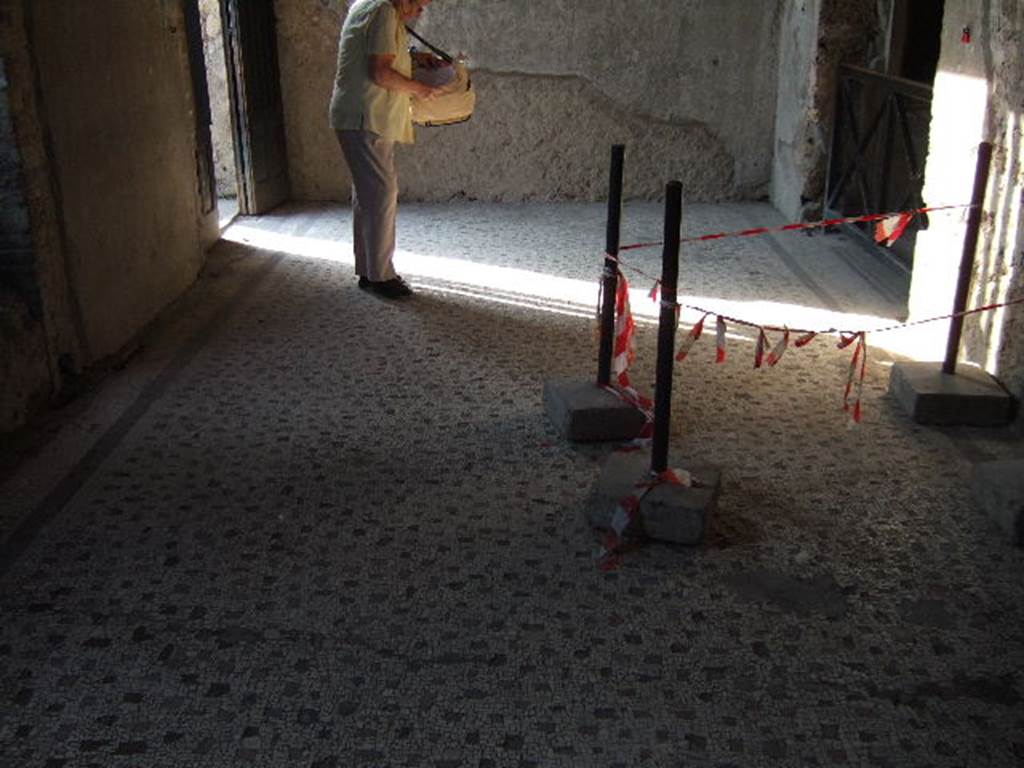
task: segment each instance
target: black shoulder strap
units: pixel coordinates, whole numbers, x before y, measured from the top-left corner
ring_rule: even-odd
[[[441,49],[433,45],[416,33],[413,29],[406,25],[406,31],[421,43],[431,50],[436,55],[447,63],[451,64],[455,61],[452,56]]]

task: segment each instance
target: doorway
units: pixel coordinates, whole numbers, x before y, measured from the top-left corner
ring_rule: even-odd
[[[895,0],[890,18],[888,54],[884,72],[845,64],[839,69],[836,115],[829,161],[824,209],[829,216],[855,216],[870,213],[889,213],[923,208],[922,192],[930,131],[932,89],[940,53],[944,0]],[[917,231],[927,227],[927,216],[916,216],[904,236],[882,252],[895,258],[896,265],[908,276],[911,270]],[[857,225],[870,241],[873,225]]]
[[[206,82],[209,95],[210,121],[215,186],[217,199],[219,227],[222,231],[238,213],[238,172],[229,92],[222,19],[223,13],[221,0],[197,0],[201,23]]]
[[[893,8],[889,56],[889,75],[933,86],[940,53],[942,28],[944,12],[944,0],[897,0]]]
[[[219,227],[222,231],[236,215],[260,215],[286,200],[290,194],[282,99],[278,68],[276,26],[273,0],[190,0],[186,7],[193,86],[197,108],[197,170],[204,215],[216,206]]]

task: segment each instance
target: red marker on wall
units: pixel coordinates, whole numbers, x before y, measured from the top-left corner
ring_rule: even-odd
[[[962,44],[971,44],[971,32],[970,27],[965,26],[962,30],[961,39]]]

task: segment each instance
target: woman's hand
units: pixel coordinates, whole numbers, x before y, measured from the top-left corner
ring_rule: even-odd
[[[436,69],[447,66],[447,62],[432,53],[426,52],[420,52],[418,51],[412,54],[413,59],[416,66],[426,69]]]
[[[432,86],[418,81],[414,81],[418,87],[416,91],[413,94],[416,98],[422,101],[431,99],[441,94],[444,88]]]
[[[407,77],[393,68],[395,55],[380,55],[370,54],[368,63],[370,78],[374,84],[391,91],[406,93],[419,99],[429,99],[441,93],[441,89]]]

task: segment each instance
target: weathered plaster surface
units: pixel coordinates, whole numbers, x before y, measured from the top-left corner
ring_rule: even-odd
[[[446,129],[436,137],[421,130],[420,146],[402,156],[401,175],[405,199],[447,199],[453,195],[492,200],[591,198],[601,194],[608,147],[616,141],[626,142],[634,159],[651,150],[659,155],[626,170],[635,195],[656,196],[673,174],[685,183],[688,200],[707,200],[766,195],[770,181],[781,0],[752,5],[742,0],[652,0],[641,5],[613,0],[496,3],[477,0],[448,0],[431,5],[418,29],[439,46],[468,54],[479,96],[477,113],[467,127]],[[348,180],[324,116],[334,71],[337,37],[343,9],[339,1],[301,0],[278,4],[280,48],[293,186],[299,197],[345,199]],[[654,175],[652,179],[633,179],[642,173]],[[550,171],[536,174],[538,162]],[[442,179],[454,171],[459,180]]]
[[[69,260],[73,266],[73,284],[82,308],[82,321],[93,360],[114,353],[194,280],[202,261],[197,194],[193,102],[188,72],[181,2],[139,3],[134,0],[116,0],[70,5],[59,0],[34,1],[34,46],[42,91],[46,94],[46,119],[52,138],[54,176],[59,187]]]
[[[36,268],[20,158],[11,120],[6,69],[0,58],[0,427],[23,422],[27,407],[46,398],[50,382]]]
[[[2,297],[3,330],[0,337],[0,433],[21,425],[36,408],[58,391],[63,383],[58,361],[63,356],[81,360],[88,348],[78,321],[78,306],[68,278],[57,211],[56,189],[49,174],[49,164],[41,118],[41,108],[34,85],[34,67],[26,33],[25,6],[20,3],[6,3],[0,15],[0,48],[4,61],[4,96],[9,112],[11,131],[6,148],[19,172],[8,179],[24,207],[18,217],[27,216],[29,231],[22,233],[20,258],[25,277],[34,281],[34,296],[27,300],[24,291],[7,290]]]
[[[31,248],[40,301],[39,318],[21,306],[11,307],[0,353],[0,366],[10,374],[0,378],[0,432],[9,431],[24,422],[41,401],[53,397],[65,384],[65,373],[81,371],[120,351],[196,278],[208,239],[197,193],[194,104],[189,76],[182,0],[139,3],[132,0],[109,0],[70,4],[56,0],[33,0],[29,2],[5,2],[0,10],[0,33],[12,122],[23,181],[23,193],[31,224]]]
[[[281,78],[289,170],[293,197],[302,200],[348,200],[350,179],[335,136],[328,123],[328,107],[334,80],[338,40],[347,5],[343,0],[277,0],[276,5],[279,63]]]
[[[787,0],[780,35],[778,94],[775,118],[775,139],[771,193],[772,201],[785,216],[794,219],[811,219],[819,217],[826,184],[827,157],[830,150],[839,67],[840,63],[884,69],[885,37],[890,3],[885,0]]]
[[[211,133],[213,144],[213,156],[218,197],[234,198],[237,194],[237,182],[226,70],[224,40],[221,13],[221,0],[199,0],[202,25],[207,80],[212,118]]]
[[[500,200],[549,199],[598,199],[607,195],[610,144],[626,144],[625,194],[629,197],[658,198],[670,178],[682,180],[688,200],[698,199],[709,190],[718,190],[723,197],[733,184],[731,156],[718,137],[702,124],[682,125],[642,118],[620,108],[583,79],[479,74],[475,80],[480,100],[486,104],[469,123],[447,128],[419,129],[416,146],[402,149],[399,156],[405,180],[403,186],[409,199],[479,198]],[[563,128],[582,113],[589,118],[569,132]],[[538,123],[533,116],[542,111],[546,118]]]
[[[940,63],[932,109],[930,149],[923,196],[927,204],[969,203],[975,174],[977,145],[984,140],[993,142],[994,151],[968,308],[1024,297],[1022,253],[1024,244],[1020,213],[1024,182],[1022,170],[1021,121],[1024,114],[1022,43],[1024,8],[1014,0],[946,0]],[[911,318],[946,315],[952,307],[966,226],[964,215],[933,216],[931,227],[918,235],[910,300]],[[980,365],[1000,379],[1018,399],[1024,394],[1024,313],[1017,307],[966,317],[960,361]],[[940,360],[945,353],[946,323],[939,323],[929,342],[928,356]],[[965,44],[961,39],[964,27],[970,28],[971,41]]]
[[[818,85],[815,57],[817,50],[820,3],[815,0],[787,0],[780,38],[778,107],[775,119],[775,145],[772,180],[772,201],[778,209],[791,218],[799,218],[803,213],[804,203],[814,198],[816,168],[820,166],[828,147],[828,131],[817,110]]]
[[[1024,198],[1024,149],[1022,143],[1024,124],[1024,89],[1024,4],[1004,0],[993,3],[985,21],[990,38],[986,60],[991,62],[990,98],[988,113],[988,136],[994,145],[983,240],[978,252],[973,303],[979,305],[1024,298],[1024,227],[1020,216]],[[970,318],[965,327],[965,355],[980,362],[998,375],[1017,397],[1024,397],[1024,310],[1018,305],[989,315]]]

